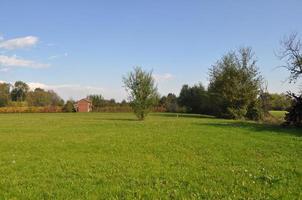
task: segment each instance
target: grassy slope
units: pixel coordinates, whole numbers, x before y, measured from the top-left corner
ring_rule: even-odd
[[[276,118],[276,119],[283,120],[285,116],[285,114],[288,112],[284,111],[270,111],[270,114]]]
[[[0,114],[0,198],[27,198],[31,199],[52,198],[62,199],[125,198],[199,198],[230,198],[250,197],[255,199],[264,198],[281,198],[296,199],[301,198],[302,178],[302,130],[286,129],[280,127],[266,126],[252,123],[193,117],[178,117],[167,115],[153,115],[144,122],[135,121],[131,114],[110,114],[91,113],[87,114]]]

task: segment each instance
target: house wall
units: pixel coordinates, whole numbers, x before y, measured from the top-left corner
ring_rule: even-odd
[[[77,112],[89,112],[91,111],[91,107],[90,103],[84,100],[80,101],[79,101],[77,105]]]

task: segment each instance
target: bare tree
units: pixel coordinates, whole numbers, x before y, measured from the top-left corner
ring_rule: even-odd
[[[282,49],[280,54],[280,58],[285,61],[286,65],[284,66],[290,73],[289,82],[292,82],[296,83],[296,82],[302,75],[302,42],[297,33],[293,33],[287,37],[284,38],[281,42]],[[294,94],[295,93],[288,92],[288,96],[292,99],[292,104],[290,108],[288,113],[286,114],[285,121],[284,125],[293,125],[301,127],[302,125],[302,94],[298,95]]]
[[[302,42],[300,38],[299,37],[298,33],[293,33],[283,39],[280,43],[281,43],[281,50],[279,54],[280,59],[285,61],[285,65],[282,67],[285,67],[290,73],[289,82],[296,82],[298,78],[302,75]]]

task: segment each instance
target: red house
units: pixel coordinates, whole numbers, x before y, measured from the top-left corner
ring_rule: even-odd
[[[88,99],[82,99],[78,101],[77,101],[74,106],[77,113],[78,112],[91,112],[92,110],[92,102]]]

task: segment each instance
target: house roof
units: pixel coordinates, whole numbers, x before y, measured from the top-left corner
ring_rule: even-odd
[[[84,98],[76,102],[77,103],[81,101],[85,101],[89,103],[92,103],[92,101],[88,100],[90,99]]]

